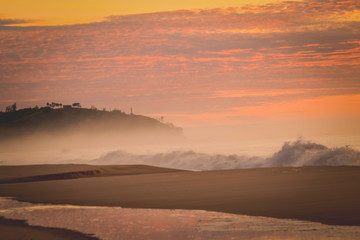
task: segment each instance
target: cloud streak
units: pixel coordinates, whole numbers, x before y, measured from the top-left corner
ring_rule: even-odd
[[[50,27],[18,27],[2,26],[0,36],[0,108],[14,100],[25,105],[25,99],[37,99],[31,104],[42,104],[50,99],[58,101],[79,101],[89,106],[96,102],[104,106],[127,108],[134,106],[141,112],[147,114],[201,114],[228,113],[228,109],[263,106],[289,101],[293,102],[320,97],[360,93],[358,77],[360,73],[360,29],[359,19],[355,17],[360,11],[359,1],[354,0],[338,1],[332,0],[312,1],[288,1],[256,6],[248,6],[237,8],[188,10],[108,17],[106,21],[88,24]]]
[[[12,19],[0,18],[0,26],[4,26],[13,25],[23,24],[32,22],[34,22],[29,20],[23,19]]]

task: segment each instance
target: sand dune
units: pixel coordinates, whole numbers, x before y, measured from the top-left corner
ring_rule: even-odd
[[[311,167],[289,168],[270,168],[192,172],[160,170],[156,168],[143,166],[136,170],[137,166],[108,166],[112,168],[119,168],[126,172],[134,172],[138,174],[101,177],[91,177],[75,179],[5,184],[0,184],[0,196],[13,196],[23,201],[82,205],[115,206],[138,208],[197,209],[252,215],[316,221],[328,224],[343,225],[360,225],[360,193],[359,189],[360,175],[360,167]],[[92,170],[100,168],[97,166],[77,166],[78,168]],[[34,166],[35,172],[39,173],[39,166]],[[28,166],[28,173],[32,172],[32,167]],[[142,174],[150,171],[153,174]],[[13,173],[18,177],[22,174]],[[74,169],[70,165],[68,169]]]
[[[146,174],[158,173],[173,172],[183,171],[181,170],[141,165],[118,165],[114,166],[110,165],[102,166],[80,165],[66,164],[68,165],[40,165],[18,166],[0,166],[0,184],[9,183],[31,182],[55,180],[59,180],[83,178],[95,177],[116,176],[123,175]]]

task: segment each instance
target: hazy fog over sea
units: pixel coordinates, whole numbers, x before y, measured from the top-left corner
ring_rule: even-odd
[[[268,167],[301,166],[309,166],[326,165],[330,166],[351,165],[360,165],[360,152],[358,146],[328,146],[314,142],[301,139],[282,143],[272,140],[264,141],[232,142],[228,143],[224,142],[191,142],[173,145],[169,144],[135,144],[127,145],[119,144],[118,148],[114,143],[111,147],[87,148],[86,146],[70,148],[57,148],[56,146],[46,149],[38,149],[22,151],[2,151],[0,154],[0,165],[42,164],[80,163],[104,165],[127,164],[142,164],[174,168],[190,170],[207,170]],[[343,140],[340,138],[339,142]]]

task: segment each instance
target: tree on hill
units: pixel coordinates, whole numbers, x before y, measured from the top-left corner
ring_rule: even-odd
[[[72,107],[76,107],[81,108],[81,104],[79,103],[74,103],[73,102]]]
[[[46,105],[47,107],[54,108],[61,108],[63,105],[60,103],[53,102],[51,103],[47,102]]]
[[[17,110],[17,106],[16,103],[13,104],[6,107],[6,112],[15,112]]]

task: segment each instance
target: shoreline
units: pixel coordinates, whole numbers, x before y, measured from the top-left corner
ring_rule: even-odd
[[[37,226],[30,225],[24,220],[18,220],[10,219],[0,216],[0,238],[9,240],[24,239],[49,240],[47,239],[56,240],[101,240],[93,236],[76,231],[61,228],[57,228]]]
[[[2,213],[2,217],[13,219],[13,218],[25,220],[31,225],[61,229],[66,229],[91,235],[103,240],[118,240],[120,235],[124,239],[147,239],[151,240],[168,239],[178,240],[189,239],[203,239],[226,240],[242,238],[252,240],[265,238],[269,239],[329,239],[337,239],[350,240],[357,239],[360,233],[360,227],[338,226],[325,225],[313,222],[250,216],[233,214],[194,210],[129,209],[118,207],[104,207],[40,204],[33,204],[0,198],[3,209],[9,209]],[[46,240],[53,240],[52,236]],[[14,236],[9,240],[15,240]]]
[[[119,206],[125,208],[176,209],[203,210],[255,216],[273,217],[283,219],[294,219],[317,222],[330,225],[360,226],[360,194],[358,190],[358,182],[360,182],[360,167],[345,166],[339,167],[296,167],[249,169],[225,170],[194,172],[174,171],[165,173],[160,168],[158,173],[154,167],[149,175],[137,169],[137,173],[132,175],[121,175],[101,177],[91,177],[63,180],[52,180],[36,182],[29,182],[0,184],[0,196],[12,196],[16,200],[35,203],[66,204],[88,206]],[[131,171],[132,167],[128,166],[127,171]],[[28,166],[29,174],[32,166]]]

